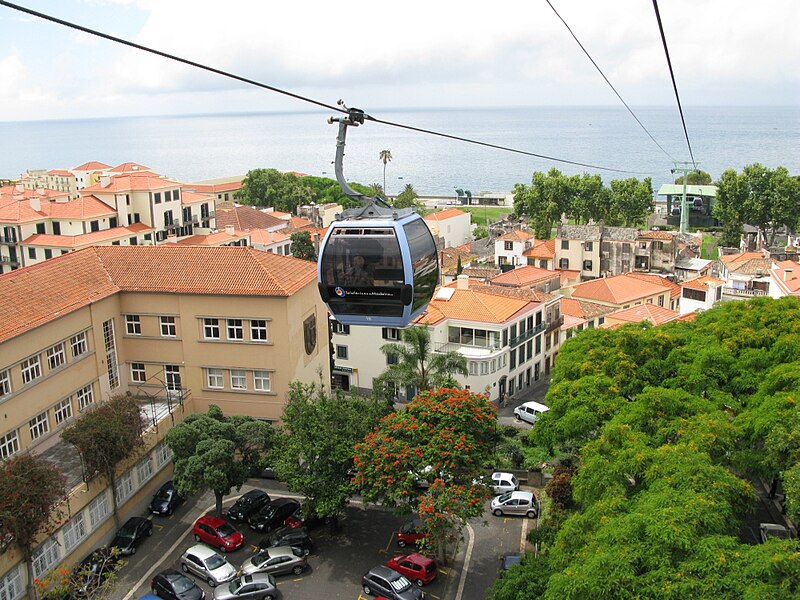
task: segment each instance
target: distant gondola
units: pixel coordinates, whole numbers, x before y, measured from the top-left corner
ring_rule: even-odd
[[[411,209],[394,209],[382,200],[366,197],[354,191],[345,180],[342,167],[347,126],[363,124],[364,114],[356,109],[350,109],[347,117],[330,120],[339,122],[335,165],[337,180],[345,194],[367,205],[362,208],[347,210],[331,224],[320,248],[318,264],[318,284],[321,297],[336,320],[345,325],[366,325],[396,327],[404,327],[423,312],[430,301],[439,278],[438,257],[433,237],[423,219]]]

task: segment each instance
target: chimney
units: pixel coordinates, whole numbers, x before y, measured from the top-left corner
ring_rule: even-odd
[[[462,274],[457,276],[457,289],[461,290],[465,290],[469,289],[469,276]]]
[[[234,234],[234,227],[232,226],[226,226],[225,228],[225,232],[229,235],[233,236]]]
[[[40,186],[36,188],[36,194],[41,196],[44,195],[44,188]]]
[[[793,275],[793,269],[784,269],[784,281],[786,282],[790,281],[794,278]]]
[[[41,204],[40,199],[35,197],[31,197],[29,201],[31,209],[35,211],[41,211]]]

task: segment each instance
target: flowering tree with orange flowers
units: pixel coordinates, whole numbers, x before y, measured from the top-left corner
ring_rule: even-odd
[[[378,427],[356,446],[354,459],[355,471],[353,482],[365,500],[394,508],[399,514],[418,512],[423,524],[423,529],[429,533],[429,541],[441,561],[445,559],[448,542],[455,538],[468,520],[482,514],[484,500],[491,496],[489,487],[479,479],[483,472],[483,462],[491,452],[496,423],[496,411],[486,396],[465,390],[440,388],[421,392],[406,407],[383,418]]]

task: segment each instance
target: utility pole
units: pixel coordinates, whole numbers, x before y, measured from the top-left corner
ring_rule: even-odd
[[[680,228],[679,230],[681,234],[686,234],[688,230],[689,218],[689,212],[687,209],[686,197],[687,191],[687,182],[689,173],[697,172],[697,163],[689,162],[674,162],[674,168],[670,170],[672,174],[678,173],[682,173],[683,177],[683,189],[681,207]],[[692,165],[691,169],[686,165]],[[683,167],[679,167],[678,165],[684,165]]]

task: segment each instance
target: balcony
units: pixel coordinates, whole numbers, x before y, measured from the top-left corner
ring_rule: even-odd
[[[457,352],[468,358],[479,359],[490,358],[503,352],[503,348],[498,344],[482,346],[469,345],[451,342],[439,343],[434,345],[434,352],[443,353],[453,351]]]
[[[523,343],[537,335],[545,330],[547,324],[544,322],[537,325],[533,328],[515,337],[510,340],[510,346],[513,348]]]
[[[744,297],[767,296],[767,291],[763,290],[750,288],[744,289],[736,288],[725,286],[723,289],[723,294],[727,295]]]
[[[0,235],[0,244],[12,245],[16,245],[18,243],[15,237],[8,237]]]
[[[563,325],[564,319],[563,315],[560,315],[557,319],[551,320],[547,322],[547,326],[545,332],[549,333],[556,329],[561,327]]]
[[[7,264],[14,267],[19,266],[19,262],[16,260],[14,260],[9,257],[4,256],[0,256],[0,264]]]

